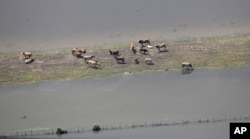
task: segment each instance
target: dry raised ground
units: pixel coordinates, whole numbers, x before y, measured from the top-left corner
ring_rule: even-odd
[[[19,52],[4,52],[0,53],[0,84],[8,83],[31,82],[43,81],[44,80],[74,78],[107,75],[128,72],[134,73],[151,70],[161,70],[165,71],[171,69],[179,69],[182,62],[186,61],[191,63],[196,68],[219,68],[241,66],[248,66],[250,63],[250,34],[242,34],[239,35],[216,37],[182,40],[172,40],[156,41],[152,40],[152,44],[163,42],[169,45],[167,47],[168,52],[164,52],[158,53],[157,48],[149,49],[149,55],[140,54],[138,50],[135,56],[130,49],[129,51],[130,41],[126,44],[118,44],[104,45],[93,47],[86,47],[87,55],[95,55],[95,59],[99,61],[102,67],[101,69],[90,68],[85,64],[84,60],[71,55],[71,49],[48,50],[44,51],[34,51],[33,54],[35,61],[30,64],[25,64],[23,57]],[[125,64],[117,64],[116,60],[109,54],[108,49],[120,50],[121,55],[125,57]],[[152,58],[154,65],[148,65],[143,61],[147,57]],[[139,60],[140,64],[134,64],[135,57]],[[137,49],[139,48],[139,44],[135,42],[134,43]]]

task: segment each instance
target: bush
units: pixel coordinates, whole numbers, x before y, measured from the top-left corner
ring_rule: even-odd
[[[97,132],[101,130],[100,126],[98,124],[94,124],[92,130],[93,131]]]
[[[67,134],[69,132],[66,130],[62,130],[61,128],[57,128],[56,134],[58,135]]]

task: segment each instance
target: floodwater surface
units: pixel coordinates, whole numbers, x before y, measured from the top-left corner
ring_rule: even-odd
[[[71,134],[60,136],[59,137],[55,135],[37,136],[32,137],[35,139],[43,139],[47,138],[50,139],[54,138],[71,139],[80,139],[84,138],[91,139],[118,139],[116,138],[123,139],[153,139],[151,138],[159,139],[163,138],[178,139],[228,139],[229,137],[229,123],[215,123],[211,124],[197,124],[193,125],[175,126],[152,127],[140,128],[124,130],[117,130],[107,131],[95,133],[91,132],[87,132],[78,134]]]
[[[0,0],[0,50],[5,51],[41,50],[46,49],[66,48],[92,46],[115,43],[127,43],[140,39],[149,38],[152,40],[159,40],[180,39],[198,37],[229,35],[239,33],[245,33],[250,31],[250,17],[249,0],[158,0],[99,0],[97,1],[89,0]]]
[[[92,128],[93,123],[98,123],[103,127],[115,127],[127,125],[160,122],[169,122],[186,120],[190,121],[229,117],[250,116],[250,110],[249,103],[250,95],[249,91],[250,73],[250,67],[238,68],[215,70],[194,70],[191,74],[183,75],[178,71],[156,72],[148,72],[137,74],[127,74],[105,77],[85,78],[81,79],[48,81],[44,82],[22,85],[4,85],[0,86],[0,133],[6,133],[17,130],[45,128],[54,129],[58,127],[66,129],[76,129],[78,128],[88,130]]]

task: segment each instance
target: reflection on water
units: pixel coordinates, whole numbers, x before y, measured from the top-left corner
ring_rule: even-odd
[[[181,72],[183,75],[187,74],[191,74],[193,72],[193,68],[192,70],[181,70]]]

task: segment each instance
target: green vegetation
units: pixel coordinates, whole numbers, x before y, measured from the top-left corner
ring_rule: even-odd
[[[101,65],[102,69],[96,69],[89,67],[84,61],[84,60],[71,55],[71,49],[48,50],[44,51],[34,51],[33,54],[35,61],[30,64],[24,64],[23,56],[19,52],[15,53],[10,53],[0,52],[0,84],[8,83],[33,82],[56,79],[75,78],[98,76],[104,76],[114,74],[118,74],[126,72],[135,73],[146,71],[154,71],[158,70],[165,71],[173,69],[180,69],[181,63],[185,61],[192,63],[195,69],[200,68],[226,68],[238,66],[248,66],[250,63],[250,34],[246,34],[240,35],[209,38],[201,38],[197,39],[195,38],[187,40],[176,40],[154,41],[150,43],[155,44],[162,42],[168,44],[167,48],[169,52],[164,52],[158,53],[157,48],[149,49],[150,55],[146,55],[140,54],[138,49],[136,56],[129,50],[130,42],[126,44],[121,44],[105,45],[93,47],[86,47],[87,55],[95,55],[95,59],[99,61]],[[122,56],[124,56],[126,64],[118,64],[112,56],[108,54],[108,49],[119,50]],[[147,56],[152,59],[155,65],[147,65],[144,60]],[[139,60],[140,64],[135,64],[134,61],[135,57]],[[139,48],[139,43],[134,42],[136,48]]]
[[[67,134],[69,132],[66,130],[64,130],[60,128],[57,128],[56,134],[58,135]]]
[[[92,128],[92,131],[97,132],[101,130],[100,126],[98,124],[94,124]]]

